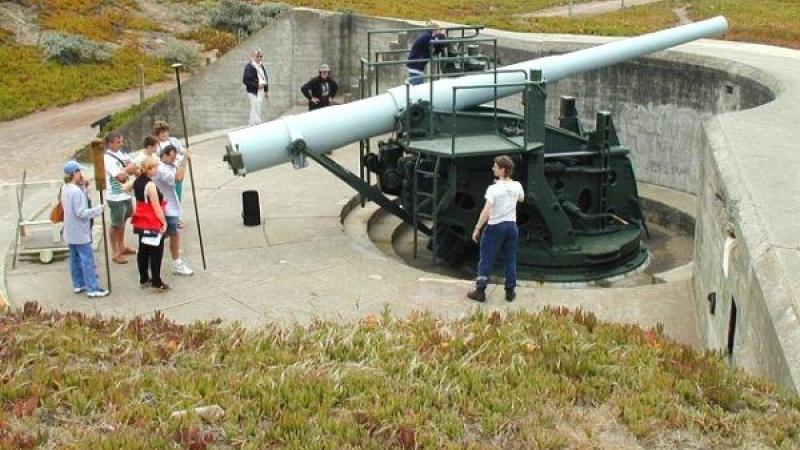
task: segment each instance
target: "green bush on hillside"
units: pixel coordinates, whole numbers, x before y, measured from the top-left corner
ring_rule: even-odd
[[[167,43],[166,53],[164,56],[165,61],[169,64],[179,63],[190,68],[199,67],[202,59],[197,49],[191,46],[176,41]]]
[[[239,35],[250,35],[264,27],[270,20],[288,8],[281,4],[273,4],[255,5],[239,0],[224,0],[220,2],[219,6],[211,10],[209,14],[209,20],[212,27]]]
[[[73,65],[85,63],[94,63],[108,61],[111,55],[105,46],[99,43],[92,41],[81,36],[66,33],[50,32],[46,32],[42,37],[40,44],[47,58],[52,59],[63,65]]]

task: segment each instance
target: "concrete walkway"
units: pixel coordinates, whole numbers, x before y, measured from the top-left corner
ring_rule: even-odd
[[[77,150],[97,136],[97,129],[90,128],[90,124],[107,115],[119,111],[139,102],[139,88],[116,93],[66,106],[53,108],[10,121],[0,122],[0,152],[3,164],[0,164],[0,183],[20,182],[23,168],[28,168],[28,180],[48,180],[60,178],[63,162]],[[146,86],[145,92],[148,97],[175,88],[175,81],[169,80]]]
[[[16,307],[35,299],[47,309],[72,310],[131,318],[161,311],[168,317],[182,323],[220,318],[227,322],[238,321],[252,328],[270,324],[308,323],[314,319],[353,320],[368,314],[378,315],[386,308],[401,316],[416,310],[427,310],[443,317],[459,317],[481,307],[487,310],[538,309],[547,305],[579,307],[595,312],[600,318],[650,326],[663,322],[668,333],[683,342],[696,345],[695,321],[689,300],[689,280],[623,289],[601,289],[520,288],[519,299],[510,305],[502,299],[502,288],[494,288],[487,305],[479,306],[464,297],[473,284],[416,270],[382,253],[368,237],[366,225],[375,208],[357,209],[348,215],[344,226],[340,224],[341,209],[355,195],[352,190],[315,163],[298,172],[286,164],[240,178],[234,177],[221,160],[226,139],[218,138],[193,145],[198,196],[209,270],[202,271],[191,198],[184,199],[186,227],[184,255],[197,273],[191,277],[165,276],[174,289],[165,293],[139,288],[135,260],[126,265],[112,264],[113,293],[108,297],[95,300],[71,293],[67,262],[61,261],[46,265],[36,262],[22,262],[17,270],[6,273],[12,307]],[[241,218],[241,191],[252,189],[259,191],[263,226],[244,227]],[[334,158],[353,171],[357,169],[358,146],[352,146],[335,152]]]
[[[519,17],[558,17],[581,16],[597,15],[615,11],[622,9],[623,3],[625,8],[659,2],[664,0],[604,0],[585,3],[581,3],[572,5],[566,5],[555,7],[545,9],[531,13],[522,15]]]

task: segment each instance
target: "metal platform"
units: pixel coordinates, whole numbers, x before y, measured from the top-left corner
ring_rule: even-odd
[[[525,150],[522,136],[508,138],[496,135],[477,135],[475,136],[459,136],[455,138],[455,152],[452,138],[443,138],[428,140],[414,140],[409,146],[416,151],[444,158],[470,157],[503,153],[523,153],[544,147],[542,142],[529,142]]]

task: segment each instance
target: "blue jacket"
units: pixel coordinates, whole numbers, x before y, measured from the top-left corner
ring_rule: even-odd
[[[258,90],[258,75],[255,68],[251,63],[247,63],[244,70],[243,79],[243,83],[245,84],[247,92],[253,94],[257,94]],[[261,64],[261,69],[263,70],[263,74],[267,83],[264,87],[264,91],[268,93],[268,77],[266,71]]]
[[[431,57],[430,50],[430,44],[432,40],[443,39],[439,37],[434,38],[432,30],[428,30],[416,38],[412,45],[407,59],[411,60],[420,59],[428,59]],[[409,69],[415,69],[420,71],[424,71],[427,62],[411,62],[406,64]],[[442,53],[446,44],[443,43],[433,44],[434,51],[437,55]]]

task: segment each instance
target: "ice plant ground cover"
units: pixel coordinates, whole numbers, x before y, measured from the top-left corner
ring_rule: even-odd
[[[356,323],[315,322],[307,326],[268,326],[258,331],[208,322],[180,327],[158,313],[152,318],[127,321],[74,314],[44,313],[32,302],[21,311],[0,317],[0,446],[7,448],[175,448],[400,448],[653,448],[798,448],[800,444],[800,399],[766,382],[753,379],[731,369],[719,354],[696,352],[665,337],[659,329],[643,330],[636,326],[602,323],[589,313],[549,308],[537,313],[476,313],[460,320],[444,321],[423,313],[397,319],[388,311],[380,317],[368,316]]]

